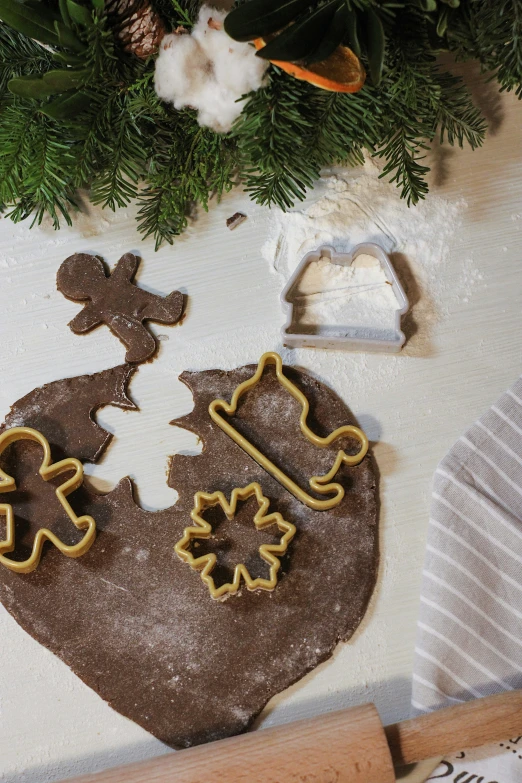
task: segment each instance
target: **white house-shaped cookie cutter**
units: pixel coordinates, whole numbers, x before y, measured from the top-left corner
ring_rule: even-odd
[[[341,350],[383,352],[399,352],[405,341],[405,336],[401,329],[401,316],[407,312],[409,305],[407,298],[388,256],[380,246],[372,243],[366,243],[355,246],[351,253],[338,253],[331,246],[323,246],[305,256],[296,269],[281,294],[282,310],[287,313],[287,319],[282,329],[283,342],[285,346],[305,348],[325,348]],[[349,267],[357,257],[364,254],[377,258],[397,299],[398,307],[395,313],[394,329],[390,331],[390,337],[383,338],[383,330],[378,328],[361,327],[339,324],[339,334],[332,334],[331,326],[326,334],[321,332],[321,325],[310,325],[308,331],[305,325],[297,323],[294,319],[294,301],[299,282],[308,266],[322,258],[328,258],[332,264]]]

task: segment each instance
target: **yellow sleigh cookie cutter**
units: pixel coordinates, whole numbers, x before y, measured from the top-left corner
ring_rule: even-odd
[[[65,498],[83,483],[83,465],[77,458],[67,458],[53,464],[51,454],[50,446],[46,438],[37,430],[27,427],[16,427],[0,433],[0,457],[9,445],[20,440],[29,440],[37,443],[43,448],[43,458],[38,472],[44,481],[48,481],[63,473],[74,471],[74,475],[54,490],[56,496],[68,517],[79,530],[88,530],[81,541],[74,545],[66,545],[51,531],[45,527],[38,530],[35,536],[31,556],[25,561],[15,561],[3,555],[15,549],[15,520],[12,504],[0,504],[0,516],[6,517],[6,538],[0,541],[0,563],[15,572],[25,574],[35,570],[40,562],[43,546],[46,540],[52,542],[62,554],[74,558],[80,557],[88,551],[94,541],[96,534],[96,523],[91,516],[77,516]],[[17,490],[15,480],[0,468],[0,494]]]
[[[234,392],[230,404],[221,399],[213,400],[209,406],[209,413],[213,421],[240,447],[302,503],[315,510],[328,510],[338,505],[344,497],[345,489],[338,483],[330,483],[343,464],[354,466],[360,463],[367,453],[369,444],[366,436],[362,430],[352,425],[341,426],[325,438],[314,433],[308,426],[309,402],[304,393],[284,375],[281,355],[274,352],[267,352],[261,357],[255,374],[237,387]],[[347,455],[344,450],[339,450],[331,469],[325,476],[313,476],[309,481],[310,487],[318,494],[335,493],[333,497],[325,500],[318,500],[302,489],[267,457],[220,415],[220,410],[230,416],[236,413],[239,401],[246,392],[256,386],[260,380],[267,364],[275,365],[277,378],[283,387],[298,401],[302,408],[300,419],[300,429],[309,442],[322,449],[330,446],[339,438],[347,435],[356,439],[361,443],[361,450],[355,455]]]
[[[277,576],[280,566],[279,556],[285,554],[289,544],[296,532],[295,526],[285,520],[279,512],[267,514],[270,502],[263,494],[260,486],[256,481],[243,488],[236,488],[232,491],[230,504],[222,491],[210,493],[200,491],[194,495],[194,507],[190,514],[195,526],[185,528],[183,536],[174,547],[176,554],[193,569],[201,572],[201,578],[208,588],[213,599],[220,599],[238,592],[242,577],[248,590],[273,590],[277,583]],[[204,510],[219,504],[229,520],[235,516],[238,501],[246,499],[255,495],[259,508],[254,517],[254,524],[259,531],[275,523],[283,536],[278,544],[264,544],[259,547],[259,556],[270,565],[269,579],[259,578],[253,579],[244,564],[235,565],[233,581],[216,587],[211,573],[217,562],[216,554],[211,553],[195,558],[188,548],[193,540],[210,538],[212,534],[212,527],[201,515]]]

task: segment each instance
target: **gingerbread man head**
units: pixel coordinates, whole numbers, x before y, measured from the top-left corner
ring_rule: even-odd
[[[60,267],[57,274],[57,287],[67,298],[77,301],[82,301],[93,299],[107,281],[104,263],[98,257],[82,253],[78,253],[67,258]]]

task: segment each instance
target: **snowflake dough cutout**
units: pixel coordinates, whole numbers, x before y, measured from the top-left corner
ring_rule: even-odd
[[[256,481],[243,488],[236,488],[232,491],[230,504],[222,491],[210,493],[200,491],[194,495],[194,507],[190,513],[195,526],[185,528],[183,536],[175,545],[175,553],[193,569],[201,572],[201,578],[208,588],[212,598],[218,600],[238,593],[243,578],[248,591],[263,590],[271,591],[277,586],[277,575],[281,564],[278,556],[284,555],[296,532],[296,527],[285,520],[279,512],[267,513],[271,501],[263,495],[260,485]],[[269,579],[259,577],[253,579],[244,564],[236,564],[234,571],[233,581],[217,587],[211,574],[217,562],[217,554],[211,553],[195,558],[188,548],[193,540],[208,539],[212,536],[212,527],[201,515],[204,510],[213,506],[220,505],[229,521],[234,518],[239,500],[245,500],[252,496],[256,497],[259,508],[254,517],[254,523],[257,530],[262,530],[271,525],[276,524],[279,530],[284,533],[279,544],[264,544],[259,547],[259,556],[270,565]]]
[[[4,556],[15,549],[15,519],[12,505],[5,503],[0,505],[0,515],[6,518],[6,538],[0,541],[0,564],[17,573],[26,574],[32,572],[38,567],[41,558],[44,542],[48,540],[55,545],[60,552],[68,557],[77,558],[86,553],[92,545],[96,536],[96,522],[91,516],[77,516],[65,497],[81,486],[83,479],[83,465],[77,458],[66,458],[56,463],[52,463],[50,446],[46,438],[38,431],[28,427],[16,427],[5,431],[0,436],[0,457],[11,443],[22,440],[37,442],[43,448],[43,458],[38,472],[44,481],[48,481],[61,474],[73,472],[73,475],[55,490],[56,497],[69,518],[78,529],[87,531],[80,541],[73,545],[65,545],[49,528],[42,528],[36,532],[30,557],[23,561],[16,561]],[[0,493],[7,493],[17,490],[16,481],[0,468]]]

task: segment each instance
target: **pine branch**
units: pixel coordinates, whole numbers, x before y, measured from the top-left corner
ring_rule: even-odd
[[[446,139],[451,146],[457,143],[461,148],[466,141],[473,150],[483,144],[487,127],[486,123],[480,111],[472,102],[469,92],[460,79],[449,73],[440,73],[434,74],[434,82],[440,86],[440,94],[435,119],[435,123],[439,129],[441,144]]]
[[[500,42],[494,51],[494,55],[500,63],[496,75],[503,89],[507,91],[515,90],[517,97],[522,98],[522,3],[518,0],[506,0],[499,6],[496,2],[496,9],[501,21],[499,33]],[[501,44],[504,39],[504,45]]]
[[[50,52],[36,42],[17,32],[2,22],[0,22],[0,95],[7,90],[7,84],[10,79],[21,75],[38,74],[45,72],[51,67],[52,61]]]
[[[440,73],[428,37],[429,20],[423,12],[410,8],[395,17],[392,39],[388,46],[384,78],[379,89],[368,85],[354,95],[330,94],[295,80],[275,70],[267,87],[251,96],[235,129],[241,155],[241,171],[247,190],[256,201],[263,204],[275,203],[286,210],[302,199],[323,166],[339,162],[360,163],[364,149],[385,159],[384,174],[401,189],[401,195],[414,205],[427,194],[428,188],[425,180],[430,168],[421,162],[437,131],[451,143],[468,141],[473,148],[482,143],[486,125],[460,80],[448,73]]]
[[[69,209],[75,206],[73,190],[68,172],[73,161],[70,151],[70,143],[63,139],[63,135],[56,123],[39,112],[33,110],[17,156],[19,162],[16,172],[21,183],[18,187],[17,203],[9,214],[13,221],[17,222],[33,215],[32,225],[41,223],[47,213],[51,216],[55,230],[60,227],[60,213],[67,224],[71,224]],[[16,104],[9,108],[15,113],[19,108]]]
[[[106,85],[116,85],[130,81],[134,78],[135,72],[142,66],[136,59],[127,55],[117,48],[114,34],[105,15],[99,14],[94,16],[92,24],[85,31],[87,50],[85,58],[85,64],[91,71],[90,84],[96,84],[103,81]]]
[[[137,195],[139,181],[145,174],[150,141],[143,133],[128,106],[129,96],[115,93],[108,100],[105,112],[100,119],[97,142],[98,148],[102,153],[103,160],[91,185],[90,196],[93,204],[100,204],[115,211],[117,207],[127,206]],[[102,139],[110,139],[110,143]]]
[[[480,112],[473,104],[469,93],[460,80],[449,73],[440,71],[430,45],[428,22],[421,13],[398,14],[393,35],[389,43],[388,70],[379,91],[383,111],[387,119],[377,155],[386,161],[382,176],[388,176],[401,190],[401,196],[414,205],[428,193],[426,178],[430,168],[420,162],[439,128],[441,139],[447,138],[452,145],[456,140],[461,146],[465,140],[474,148],[482,143],[486,127]]]
[[[155,0],[154,5],[157,10],[170,25],[174,29],[179,26],[183,26],[187,28],[191,28],[197,19],[201,2],[200,0]]]
[[[25,154],[30,146],[30,139],[31,127],[35,119],[37,108],[34,104],[17,102],[9,104],[2,112],[0,126],[0,204],[14,205],[24,190],[24,166]]]
[[[81,118],[81,124],[70,122],[70,131],[75,139],[74,151],[75,159],[72,178],[75,188],[88,188],[96,178],[100,170],[107,166],[111,155],[111,148],[109,140],[112,136],[107,137],[106,132],[111,123],[112,113],[113,96],[110,91],[101,94],[90,91],[91,97],[91,110]]]
[[[191,16],[190,10],[182,6],[179,0],[170,0],[173,10],[177,17],[178,24],[189,28],[193,25],[193,19]]]
[[[310,155],[309,141],[314,131],[314,110],[309,101],[311,88],[306,84],[290,78],[274,68],[267,85],[251,95],[233,130],[239,148],[241,176],[245,184],[245,189],[257,203],[268,205],[277,204],[283,209],[292,207],[296,200],[303,200],[307,190],[318,177],[320,167],[315,155]]]
[[[139,229],[146,237],[153,235],[156,241],[156,249],[164,241],[169,243],[186,228],[189,214],[194,204],[198,204],[207,210],[210,196],[216,195],[218,199],[233,186],[233,175],[236,165],[234,157],[234,146],[230,140],[198,125],[194,115],[164,110],[164,117],[157,127],[147,179],[149,184],[140,195],[139,202],[141,208],[138,215]]]
[[[468,0],[452,17],[452,24],[447,33],[449,48],[462,60],[476,59],[481,63],[483,70],[494,73],[501,86],[501,90],[514,91],[518,97],[522,99],[522,0]]]
[[[317,117],[312,135],[309,141],[309,154],[315,155],[320,166],[327,166],[338,163],[355,166],[364,163],[363,150],[372,153],[379,139],[379,130],[382,120],[380,105],[372,91],[365,89],[355,94],[330,93],[323,90],[316,89],[312,98],[317,111]]]
[[[502,89],[521,92],[522,58],[522,0],[462,0],[458,9],[441,3],[435,12],[424,11],[420,0],[378,3],[386,40],[382,76],[378,88],[370,83],[354,95],[329,93],[271,67],[265,87],[250,95],[231,135],[221,136],[199,126],[191,110],[176,111],[156,98],[153,83],[154,64],[123,53],[101,10],[78,31],[84,50],[71,52],[60,45],[54,53],[0,23],[0,203],[8,206],[15,221],[32,214],[38,223],[48,211],[56,228],[70,214],[76,187],[90,188],[93,201],[113,209],[126,205],[139,194],[139,229],[147,236],[154,235],[157,247],[183,231],[195,203],[207,210],[210,197],[232,188],[237,170],[253,200],[287,209],[306,196],[323,167],[338,162],[360,164],[364,150],[384,159],[383,174],[398,186],[409,203],[415,203],[427,193],[425,151],[437,133],[451,144],[479,146],[484,138],[485,123],[460,80],[436,65],[437,50],[446,42],[459,58],[476,57],[484,69],[495,70]],[[199,0],[154,0],[171,24],[190,26],[197,17]],[[58,67],[68,90],[81,72],[80,91],[64,93],[65,113],[59,98],[40,90],[39,75]],[[6,90],[11,77],[34,76],[35,89],[24,99]],[[349,0],[358,13],[377,6],[375,0]],[[368,52],[363,48],[363,58],[368,66]],[[57,0],[45,0],[58,9]]]
[[[395,118],[399,124],[393,122],[394,126],[377,155],[387,161],[380,176],[385,177],[391,176],[389,182],[397,184],[401,191],[401,197],[406,199],[408,204],[417,204],[419,200],[424,198],[428,191],[428,186],[425,178],[430,169],[420,163],[424,156],[424,151],[428,149],[428,145],[419,139],[414,118],[409,123],[406,117]]]

